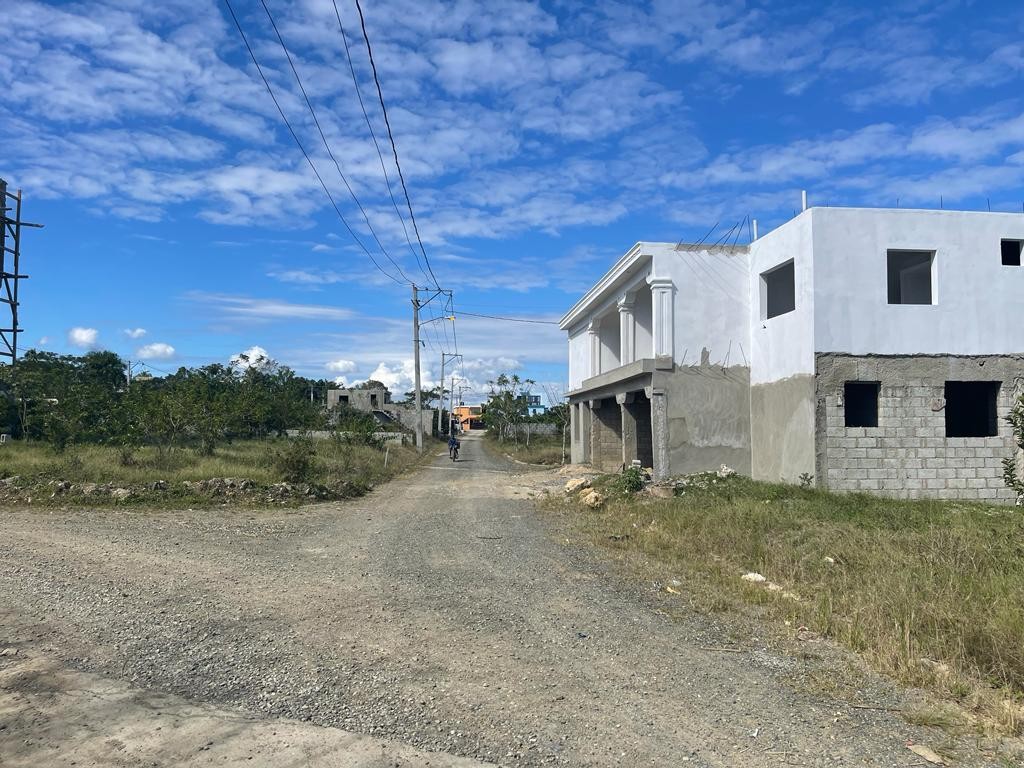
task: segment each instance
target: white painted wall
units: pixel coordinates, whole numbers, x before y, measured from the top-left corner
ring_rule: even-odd
[[[635,296],[634,313],[636,325],[635,335],[636,343],[636,359],[653,358],[653,328],[652,305],[652,295],[649,287],[646,284],[637,289]]]
[[[600,365],[599,372],[603,373],[612,370],[620,365],[621,339],[619,314],[617,309],[614,305],[601,319],[600,330]]]
[[[569,357],[569,387],[571,391],[577,389],[582,385],[582,381],[589,377],[589,359],[590,353],[589,348],[590,340],[586,324],[582,324],[571,330],[568,337]]]
[[[1007,354],[1024,352],[1024,334],[1019,316],[1024,308],[1024,267],[1002,266],[1000,256],[1001,238],[1024,239],[1024,214],[978,212],[815,208],[809,213],[813,219],[815,308],[814,350],[855,354]],[[934,250],[934,305],[888,305],[887,299],[886,253],[888,249]]]
[[[702,348],[707,348],[712,363],[721,364],[728,360],[730,365],[743,364],[744,355],[750,359],[748,295],[748,255],[742,252],[728,252],[703,249],[692,251],[677,251],[670,245],[655,252],[654,275],[670,278],[674,285],[674,361],[680,365],[700,364]]]
[[[814,294],[814,266],[812,262],[812,210],[802,213],[779,228],[768,233],[752,244],[750,250],[750,269],[747,287],[749,306],[748,319],[751,337],[751,382],[755,384],[777,381],[801,374],[813,374],[815,369],[813,332],[816,301]],[[794,260],[796,306],[793,312],[762,320],[760,274],[791,259]]]

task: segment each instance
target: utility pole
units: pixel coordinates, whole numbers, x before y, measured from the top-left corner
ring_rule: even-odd
[[[413,284],[412,289],[414,343],[415,398],[416,418],[416,444],[418,451],[423,452],[423,422],[420,363],[420,330],[418,288]]]
[[[441,352],[441,371],[441,410],[443,414],[445,402],[444,389],[446,360],[460,358],[463,356],[457,353],[451,353]],[[449,412],[447,433],[451,434],[452,412],[452,399],[453,391],[449,390]]]

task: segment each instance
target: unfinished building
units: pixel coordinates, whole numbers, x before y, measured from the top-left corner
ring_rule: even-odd
[[[390,392],[384,387],[333,389],[327,390],[327,409],[333,410],[343,406],[371,414],[383,426],[399,426],[414,431],[417,425],[416,407],[412,404],[398,404],[391,402]],[[423,423],[428,434],[435,429],[440,428],[434,424],[440,419],[440,412],[435,409],[423,409]]]
[[[1013,500],[1002,479],[1002,460],[1014,453],[1014,441],[1005,417],[1024,387],[1024,338],[1018,318],[1024,303],[1024,216],[1004,213],[874,209],[811,208],[748,245],[712,247],[640,242],[624,255],[560,321],[569,336],[572,460],[612,471],[637,459],[660,477],[713,469],[725,464],[758,479],[796,481],[813,477],[818,487],[898,496]]]

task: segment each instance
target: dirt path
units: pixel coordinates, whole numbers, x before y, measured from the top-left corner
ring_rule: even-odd
[[[209,707],[211,717],[260,715],[265,723],[306,721],[306,739],[321,725],[501,765],[648,766],[866,765],[895,766],[922,764],[904,745],[914,732],[889,712],[856,709],[792,689],[783,680],[800,661],[755,648],[739,654],[705,650],[723,642],[715,623],[698,618],[676,621],[658,613],[645,597],[581,551],[561,544],[527,497],[534,482],[484,454],[476,438],[468,438],[457,465],[440,456],[432,465],[355,503],[327,504],[295,511],[109,512],[5,512],[0,562],[0,645],[18,649],[18,656],[0,657],[0,670],[33,658],[51,660],[63,670],[99,674],[127,689],[173,695],[176,707]],[[33,741],[31,718],[18,717],[12,697],[26,695],[24,678],[12,673],[0,681],[5,728],[0,731],[0,756],[43,765],[69,750]],[[178,759],[150,757],[153,765],[180,765]],[[418,765],[430,757],[381,764]],[[284,765],[262,754],[255,764]]]

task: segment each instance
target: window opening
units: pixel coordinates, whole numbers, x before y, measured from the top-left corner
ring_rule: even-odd
[[[997,401],[1000,382],[948,381],[945,384],[945,424],[947,437],[981,437],[998,436]]]
[[[878,427],[878,401],[880,386],[880,382],[874,381],[849,381],[844,383],[844,399],[845,427]]]
[[[933,252],[889,250],[887,254],[888,304],[933,304],[932,279]]]
[[[791,260],[761,274],[761,281],[762,315],[763,319],[769,319],[795,310],[795,275],[794,262]]]
[[[1003,239],[1001,242],[1001,263],[1005,266],[1021,266],[1021,257],[1024,250],[1024,240]]]

